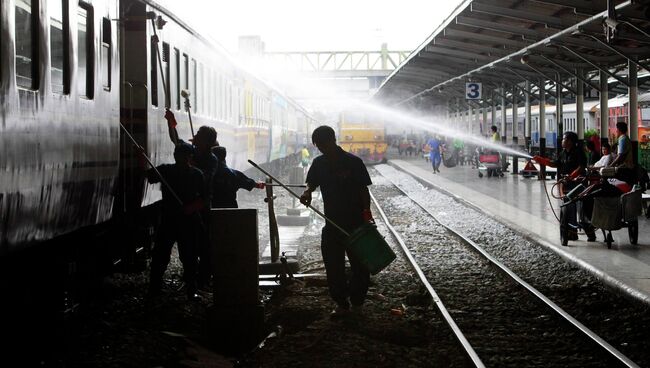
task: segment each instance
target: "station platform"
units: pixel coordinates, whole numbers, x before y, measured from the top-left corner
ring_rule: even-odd
[[[639,217],[639,234],[638,245],[630,245],[627,229],[613,231],[614,242],[610,250],[604,242],[602,233],[597,231],[597,242],[588,242],[583,234],[578,241],[571,241],[567,247],[561,245],[560,240],[558,223],[549,205],[542,181],[536,178],[528,178],[508,172],[501,178],[479,178],[477,170],[467,166],[457,166],[453,168],[440,167],[441,173],[433,174],[431,164],[420,157],[402,157],[389,160],[390,164],[425,180],[504,223],[532,240],[557,252],[560,256],[592,273],[607,284],[645,303],[650,305],[650,220],[644,216]],[[559,217],[559,200],[550,198]],[[549,192],[555,180],[548,178],[545,183]],[[525,163],[522,159],[519,164],[519,168],[523,168]]]

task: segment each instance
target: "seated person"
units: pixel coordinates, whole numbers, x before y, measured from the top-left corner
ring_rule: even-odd
[[[600,159],[590,167],[593,168],[599,168],[606,167],[613,161],[614,157],[614,156],[611,152],[611,147],[609,143],[606,142],[601,145],[601,149],[602,155]]]

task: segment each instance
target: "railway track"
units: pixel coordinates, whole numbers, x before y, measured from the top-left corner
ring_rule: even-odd
[[[638,367],[638,365],[522,279],[464,234],[440,222],[428,206],[401,188],[399,183],[394,183],[373,169],[372,199],[388,229],[400,245],[406,258],[422,282],[468,356],[477,367],[492,366],[518,366],[611,367],[615,366]]]

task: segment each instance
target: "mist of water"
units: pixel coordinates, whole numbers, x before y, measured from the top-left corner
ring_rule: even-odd
[[[310,78],[306,78],[298,72],[287,70],[281,65],[273,65],[268,62],[255,62],[247,61],[244,68],[261,76],[268,82],[282,89],[291,91],[291,95],[295,98],[299,96],[331,96],[320,101],[318,108],[332,112],[351,111],[369,116],[375,121],[382,122],[388,126],[401,130],[406,127],[425,132],[454,139],[459,139],[467,143],[503,153],[528,158],[533,158],[528,153],[508,147],[500,143],[479,135],[479,131],[473,132],[466,131],[453,127],[446,117],[440,116],[421,116],[417,110],[404,110],[397,107],[386,106],[378,102],[369,101],[342,95],[340,90],[335,90],[331,81]],[[336,125],[338,114],[333,114],[337,117],[329,121],[329,125]]]
[[[445,118],[433,116],[427,117],[417,116],[407,111],[402,111],[398,109],[384,106],[370,102],[357,101],[356,106],[361,110],[382,117],[382,120],[399,128],[403,128],[403,126],[408,126],[412,128],[426,131],[430,133],[454,139],[459,139],[466,143],[469,143],[503,153],[519,156],[527,158],[533,158],[529,154],[506,146],[500,143],[494,142],[487,138],[451,127]]]

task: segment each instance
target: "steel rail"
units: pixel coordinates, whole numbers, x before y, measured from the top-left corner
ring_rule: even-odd
[[[522,279],[514,272],[486,251],[480,246],[460,232],[438,220],[436,216],[419,201],[411,196],[390,178],[386,178],[401,192],[421,208],[442,226],[471,246],[480,254],[512,279],[531,293],[571,324],[600,346],[626,366],[632,368],[640,368],[637,364],[627,357],[614,347],[573,317],[535,288]],[[413,177],[413,174],[406,174]]]
[[[446,321],[476,367],[481,368],[486,367],[476,352],[453,319],[443,303],[412,255],[405,243],[399,234],[390,223],[385,213],[371,191],[370,196],[378,211],[383,221],[399,244],[403,253],[427,290]]]

